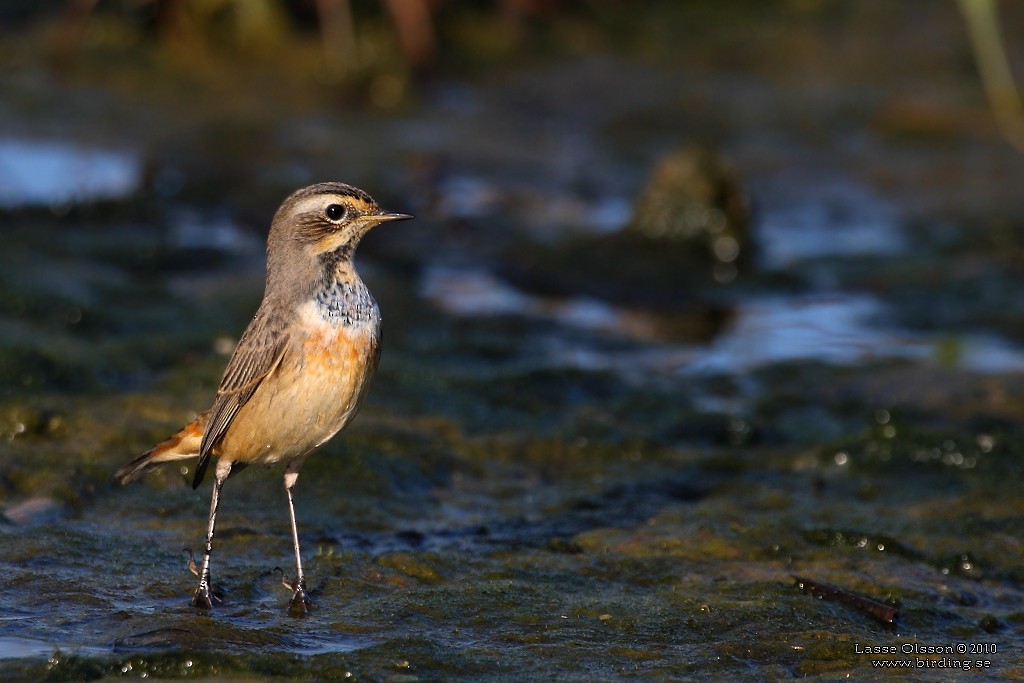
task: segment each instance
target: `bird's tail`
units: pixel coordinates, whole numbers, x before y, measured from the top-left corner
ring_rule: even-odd
[[[120,469],[115,473],[114,478],[122,484],[127,484],[137,479],[152,467],[168,462],[197,457],[208,416],[208,412],[198,417],[174,435],[150,449]]]

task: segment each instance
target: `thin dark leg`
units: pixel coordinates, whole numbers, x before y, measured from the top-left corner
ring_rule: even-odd
[[[298,472],[286,471],[284,478],[288,500],[293,544],[296,566],[296,576],[293,582],[284,581],[285,585],[294,590],[289,609],[290,614],[300,615],[305,614],[313,606],[306,594],[306,585],[301,562],[301,556],[293,497],[293,488],[298,476]]]
[[[210,571],[210,559],[214,534],[216,516],[219,507],[221,491],[225,480],[230,472],[230,465],[223,469],[219,462],[212,493],[210,515],[202,565],[199,575],[200,581],[191,601],[193,607],[208,609],[212,607],[212,597]]]

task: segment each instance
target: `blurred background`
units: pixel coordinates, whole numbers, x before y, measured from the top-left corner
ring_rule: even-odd
[[[1024,119],[1016,79],[1024,70],[1024,5],[993,0],[737,1],[686,0],[7,0],[0,8],[0,518],[8,589],[1,595],[0,652],[11,680],[76,680],[116,675],[437,678],[580,677],[869,678],[877,674],[852,645],[977,641],[999,645],[972,681],[1024,676],[1011,651],[1024,644],[1021,499],[1024,407]],[[356,261],[383,309],[385,345],[376,383],[358,420],[304,467],[296,502],[318,612],[303,622],[287,618],[275,565],[288,563],[288,521],[278,473],[246,472],[226,485],[214,577],[226,600],[210,619],[186,609],[191,582],[180,547],[200,544],[210,492],[190,490],[188,468],[163,470],[124,490],[111,473],[208,406],[230,352],[261,299],[266,228],[279,202],[297,187],[327,179],[361,186],[385,208],[417,216],[368,235]],[[881,620],[865,596],[900,615]]]

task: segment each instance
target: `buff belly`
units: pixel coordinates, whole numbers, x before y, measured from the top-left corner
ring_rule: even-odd
[[[341,325],[324,320],[311,311],[299,311],[307,336],[295,339],[275,372],[263,382],[249,401],[238,413],[215,452],[222,458],[248,464],[272,464],[292,461],[305,455],[328,440],[344,427],[357,411],[365,396],[377,364],[379,333],[377,324]]]

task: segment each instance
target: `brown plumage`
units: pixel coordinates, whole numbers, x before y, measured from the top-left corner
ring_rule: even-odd
[[[119,470],[114,477],[126,485],[151,467],[171,461],[198,457],[192,488],[199,486],[213,455],[217,462],[207,537],[199,585],[191,604],[200,607],[211,607],[209,564],[216,515],[223,481],[246,465],[284,463],[296,563],[296,579],[285,583],[293,588],[292,609],[303,612],[308,608],[292,496],[299,469],[308,455],[342,429],[358,410],[371,383],[380,353],[380,316],[376,303],[356,272],[351,258],[365,232],[382,222],[412,218],[404,214],[384,213],[364,191],[339,183],[322,183],[296,191],[283,202],[272,222],[267,245],[267,277],[263,301],[231,357],[210,409],[170,437]]]

